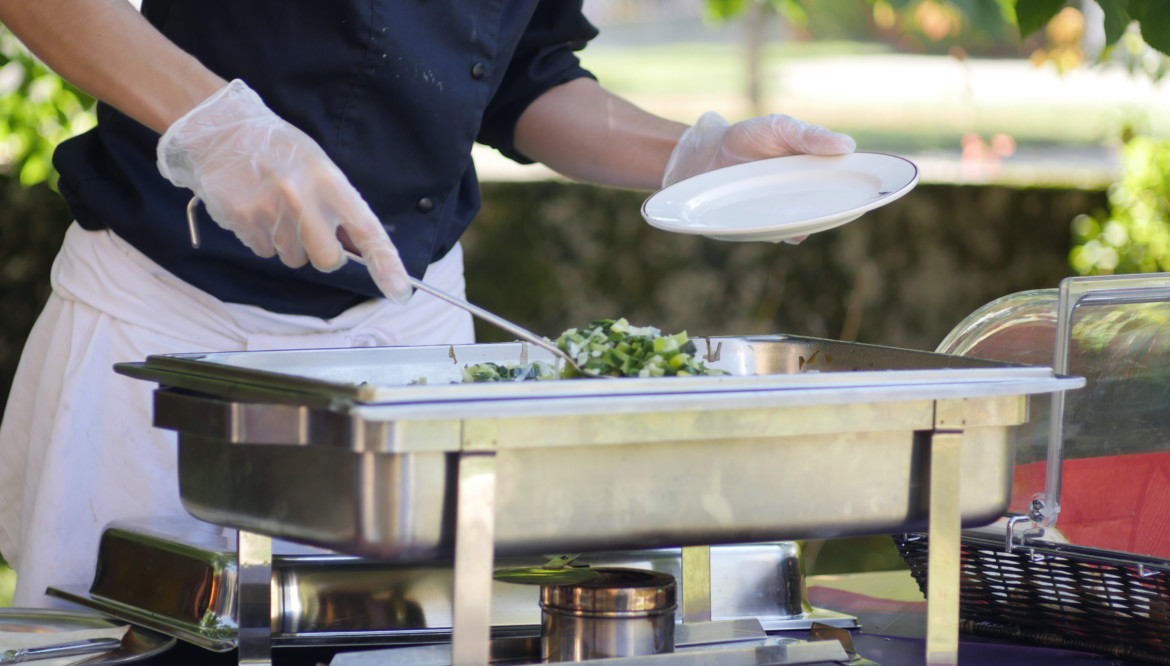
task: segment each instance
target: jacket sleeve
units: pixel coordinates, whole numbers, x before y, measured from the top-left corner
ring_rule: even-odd
[[[487,106],[477,141],[495,148],[508,157],[520,163],[533,163],[515,149],[513,142],[514,128],[520,116],[528,106],[550,88],[580,77],[593,77],[580,64],[575,52],[580,50],[598,34],[597,30],[584,16],[581,9],[582,1],[552,0],[540,0],[507,66],[502,82]]]

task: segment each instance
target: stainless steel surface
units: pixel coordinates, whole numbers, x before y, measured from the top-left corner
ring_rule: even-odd
[[[674,651],[675,611],[677,607],[677,588],[674,577],[660,572],[623,568],[598,569],[598,576],[576,584],[542,586],[541,594],[542,622],[542,656],[547,661],[581,662],[594,659],[668,653]]]
[[[683,547],[682,552],[684,579],[681,612],[683,622],[690,623],[708,622],[712,619],[711,602],[711,555],[709,545]]]
[[[373,444],[388,452],[405,451],[404,443],[384,441],[385,433],[373,431],[335,440],[321,440],[343,426],[315,408],[346,408],[369,420],[386,421],[413,415],[414,419],[591,415],[610,412],[705,411],[779,405],[840,404],[879,399],[886,401],[1049,392],[1061,383],[1048,368],[1019,366],[973,358],[786,335],[752,337],[697,337],[699,355],[707,365],[730,372],[728,376],[645,378],[607,378],[589,381],[462,383],[462,366],[485,362],[509,363],[552,359],[545,351],[520,343],[442,346],[185,354],[149,357],[145,363],[118,364],[117,370],[131,376],[247,403],[275,403],[287,406],[280,420],[288,433],[275,428],[276,424],[257,421],[256,410],[241,412],[237,430],[226,432],[222,418],[199,428],[196,422],[166,425],[191,427],[193,433],[216,437],[231,436],[234,443],[307,443],[353,445],[352,437],[375,437]],[[445,431],[436,431],[430,449],[455,450],[460,442]]]
[[[926,641],[926,658],[928,666],[952,666],[958,663],[959,627],[960,522],[960,508],[957,501],[959,494],[953,491],[962,483],[961,452],[962,434],[958,432],[936,431],[932,436],[929,487],[931,501],[929,527],[932,543],[928,558],[928,566],[931,572],[927,597],[930,601],[928,607]]]
[[[927,510],[918,464],[929,447],[914,434],[932,428],[933,400],[685,415],[658,414],[639,417],[650,436],[668,433],[687,420],[709,440],[501,449],[496,456],[497,474],[495,542],[497,555],[599,551],[681,545],[827,537],[924,529]],[[454,490],[454,461],[445,453],[374,454],[323,446],[224,445],[224,441],[179,434],[180,485],[186,509],[203,520],[379,559],[412,562],[451,558],[451,518],[445,511]],[[971,420],[988,419],[965,430],[962,445],[965,476],[962,503],[966,526],[990,522],[1002,514],[1008,500],[1012,450],[1007,446],[1006,429],[1024,419],[1025,402],[1019,395],[972,401]],[[611,426],[628,427],[629,420],[616,415],[603,423],[566,425],[569,431],[608,437]],[[501,426],[501,439],[536,441],[565,435],[565,430],[531,432],[525,423],[509,432]],[[241,485],[231,470],[252,469],[250,482]],[[758,428],[759,437],[743,431]]]
[[[852,666],[877,666],[873,661],[847,654],[839,641],[804,641],[785,638],[766,637],[756,640],[747,640],[724,645],[702,645],[691,648],[681,647],[669,655],[655,655],[598,659],[588,662],[597,666],[659,666],[668,663],[672,666],[775,666],[802,664],[828,666],[835,664],[848,664]],[[398,666],[450,666],[451,653],[449,644],[338,653],[329,666],[384,666],[389,663]],[[507,639],[492,641],[492,664],[527,664],[544,663],[537,653],[530,652],[532,645],[521,640]]]
[[[73,611],[50,609],[12,608],[0,608],[0,631],[31,632],[42,633],[111,628],[120,625],[105,615],[86,611]],[[131,663],[158,656],[173,646],[177,639],[132,624],[124,636],[118,649],[85,661],[86,665],[99,666]]]
[[[125,371],[178,388],[157,393],[156,424],[180,431],[180,484],[186,509],[204,520],[380,559],[412,562],[451,557],[451,517],[443,513],[453,491],[451,453],[484,432],[497,451],[496,553],[580,552],[679,545],[779,540],[903,531],[924,527],[926,502],[913,488],[921,483],[918,461],[925,451],[914,432],[932,430],[935,400],[950,397],[963,400],[968,421],[964,431],[964,524],[988,523],[1003,513],[1011,452],[1005,444],[1007,429],[1025,421],[1026,393],[1078,385],[1080,380],[1055,378],[1046,368],[1017,367],[940,355],[786,336],[710,339],[711,359],[742,376],[515,383],[499,385],[441,385],[457,359],[512,359],[528,351],[518,345],[159,356]],[[428,376],[426,386],[405,385],[406,377]],[[254,470],[245,483],[229,470]],[[809,501],[814,497],[835,497],[834,503]]]
[[[452,642],[453,666],[479,666],[488,662],[490,654],[492,572],[494,568],[493,548],[495,519],[494,512],[497,479],[496,458],[492,450],[476,450],[477,444],[492,441],[490,434],[468,443],[470,450],[459,455],[457,460],[458,474],[456,500],[456,534],[454,570],[454,596]]]
[[[121,642],[118,638],[94,638],[32,648],[6,650],[0,654],[0,664],[33,662],[35,661],[89,655],[112,651],[120,646]]]
[[[568,354],[561,350],[552,342],[505,318],[432,286],[418,279],[408,275],[410,283],[413,287],[459,308],[499,328],[548,351],[573,367],[581,370],[575,360]],[[198,249],[201,243],[198,227],[197,211],[201,201],[201,197],[195,196],[188,202],[186,211],[190,240],[193,248]],[[361,255],[345,250],[345,257],[365,267],[366,263]]]
[[[1026,420],[1027,395],[1080,386],[1082,380],[1056,377],[1048,368],[1025,368],[868,346],[778,336],[769,338],[707,340],[709,363],[724,362],[744,376],[569,382],[510,383],[451,391],[455,385],[409,395],[401,385],[379,387],[371,374],[373,355],[398,352],[402,366],[418,355],[418,349],[372,350],[356,376],[340,372],[346,350],[318,350],[318,365],[332,380],[307,376],[285,356],[282,372],[262,373],[208,360],[212,355],[155,358],[121,371],[161,383],[155,425],[179,430],[181,495],[188,512],[211,522],[391,561],[419,562],[451,557],[450,537],[490,562],[497,555],[693,545],[912,531],[925,517],[958,507],[963,522],[989,523],[1007,507],[1012,460],[1007,431]],[[463,460],[490,457],[494,550],[482,546],[475,523],[451,518],[444,507],[463,508],[465,492],[476,492],[460,469]],[[938,429],[970,482],[923,496],[924,458]],[[486,613],[467,611],[476,621],[455,622],[454,658],[458,665],[488,662]],[[261,425],[291,406],[297,408],[297,429],[256,427],[239,416],[252,410]],[[478,598],[458,600],[457,614],[490,602],[483,592],[490,575],[462,576]],[[243,397],[275,404],[271,414]],[[820,507],[808,498],[827,495],[835,500]],[[436,367],[421,366],[428,387]],[[207,388],[232,383],[230,395]],[[443,368],[461,351],[450,346]]]
[[[674,645],[678,648],[720,644],[747,641],[759,641],[767,638],[767,634],[759,621],[755,619],[741,619],[690,623],[685,622],[676,625],[674,631]]]
[[[97,574],[91,587],[52,587],[49,594],[216,651],[234,650],[238,641],[236,539],[232,533],[180,516],[114,523],[103,534],[97,557]],[[272,566],[272,645],[278,647],[403,644],[450,640],[453,605],[453,570],[449,563],[402,567],[285,542],[275,542]],[[757,621],[770,631],[806,628],[815,620],[855,628],[856,618],[809,607],[803,600],[798,547],[792,542],[722,545],[711,549],[712,590],[703,594],[711,598],[715,621]],[[493,635],[540,635],[539,586],[496,582],[491,586]],[[674,576],[680,585],[679,597],[687,595],[680,548],[658,550],[583,554],[579,560],[593,567],[628,567],[660,571]],[[543,558],[506,559],[498,563],[501,568],[539,565]]]
[[[272,662],[271,646],[272,600],[271,578],[272,574],[272,543],[269,537],[240,530],[237,535],[238,571],[237,579],[238,601],[238,664],[252,666],[269,666]]]

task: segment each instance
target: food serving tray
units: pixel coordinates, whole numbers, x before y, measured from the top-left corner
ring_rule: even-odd
[[[522,343],[194,354],[149,357],[145,363],[119,365],[120,372],[157,382],[155,425],[180,432],[180,483],[183,502],[192,514],[207,521],[377,559],[419,562],[452,556],[458,452],[490,452],[495,472],[494,542],[497,555],[576,552],[888,533],[925,528],[926,500],[923,493],[931,432],[941,428],[962,433],[962,513],[965,525],[985,524],[1000,516],[1009,498],[1013,451],[1009,430],[1026,420],[1027,395],[1077,387],[1081,379],[1055,376],[1050,369],[862,344],[780,335],[700,338],[696,342],[706,364],[730,372],[727,376],[603,379],[455,384],[465,363],[553,360],[546,352]]]
[[[111,523],[102,533],[93,585],[50,587],[49,595],[174,636],[217,652],[236,648],[238,640],[237,581],[239,573],[235,539],[231,532],[179,517],[158,517]],[[271,586],[271,643],[275,647],[398,645],[449,641],[452,623],[452,568],[442,563],[398,566],[285,542],[273,543]],[[710,596],[712,620],[752,619],[768,630],[808,629],[813,622],[843,627],[857,626],[853,617],[810,607],[803,601],[803,587],[796,543],[781,542],[719,546],[710,550]],[[539,585],[496,580],[492,586],[492,627],[497,636],[540,636]],[[677,577],[680,596],[685,597],[680,548],[581,555],[574,566],[634,568],[659,571]],[[544,565],[548,558],[527,557],[496,562],[497,571],[526,570]]]

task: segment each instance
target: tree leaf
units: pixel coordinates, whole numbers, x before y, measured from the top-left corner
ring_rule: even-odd
[[[1003,34],[1004,25],[1010,25],[1014,19],[1010,3],[1005,0],[949,0],[951,5],[955,7],[966,16],[969,21],[976,29],[991,35]]]
[[[1104,29],[1106,37],[1106,43],[1110,45],[1116,43],[1125,32],[1132,20],[1128,11],[1129,2],[1125,0],[1095,0],[1104,13]]]
[[[1140,21],[1142,39],[1150,46],[1165,54],[1170,54],[1170,0],[1144,0],[1132,4],[1133,17]]]
[[[1016,4],[1016,15],[1021,37],[1025,37],[1043,28],[1065,5],[1065,0],[1019,0]]]
[[[728,19],[735,16],[744,10],[747,0],[706,0],[705,7],[709,15],[719,19]]]

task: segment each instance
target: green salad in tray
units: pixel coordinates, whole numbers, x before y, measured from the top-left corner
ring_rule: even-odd
[[[625,318],[596,320],[584,329],[571,328],[560,335],[555,342],[558,347],[575,359],[581,371],[566,364],[561,368],[544,361],[514,364],[480,363],[463,368],[464,382],[540,380],[581,377],[647,377],[717,375],[726,374],[722,371],[706,367],[696,356],[696,346],[685,332],[665,336],[656,328],[631,326]]]

